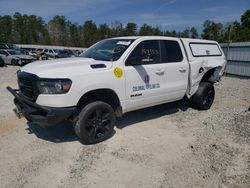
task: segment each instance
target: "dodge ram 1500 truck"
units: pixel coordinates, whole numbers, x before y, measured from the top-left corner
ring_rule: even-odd
[[[23,67],[17,73],[19,89],[6,88],[14,95],[14,102],[16,106],[15,111],[17,115],[23,116],[28,120],[44,127],[56,124],[69,119],[73,124],[75,132],[81,140],[87,143],[98,143],[110,137],[113,131],[116,118],[127,112],[155,105],[179,100],[186,96],[190,100],[193,107],[200,110],[206,110],[210,108],[213,102],[215,93],[213,84],[219,81],[224,71],[226,63],[225,57],[220,47],[217,42],[213,41],[194,39],[149,36],[139,37],[122,37],[103,40],[95,44],[81,54],[80,57],[42,61],[29,64]]]

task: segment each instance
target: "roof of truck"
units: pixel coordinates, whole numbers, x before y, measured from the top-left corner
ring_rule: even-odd
[[[122,39],[120,40],[124,39],[122,40],[127,39],[133,39],[135,40],[139,38],[154,39],[154,38],[163,39],[180,39],[187,42],[205,43],[216,43],[216,41],[208,40],[201,39],[185,38],[172,37],[164,36],[126,36],[122,37],[116,37],[111,39]]]

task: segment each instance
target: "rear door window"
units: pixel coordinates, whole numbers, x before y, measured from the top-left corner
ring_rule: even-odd
[[[177,41],[169,40],[161,40],[161,55],[162,63],[179,62],[181,62],[183,59],[183,57],[181,49],[179,43]]]

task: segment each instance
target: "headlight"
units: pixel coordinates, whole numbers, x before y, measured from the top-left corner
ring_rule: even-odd
[[[41,94],[62,94],[67,93],[70,89],[72,83],[71,80],[67,79],[42,79],[37,82],[37,84],[38,88]]]

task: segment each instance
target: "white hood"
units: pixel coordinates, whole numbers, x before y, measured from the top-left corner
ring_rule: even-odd
[[[27,65],[25,65],[22,69],[21,67],[21,71],[28,72],[44,78],[69,78],[74,74],[76,75],[89,73],[94,71],[98,71],[102,70],[109,69],[112,67],[112,62],[106,61],[100,61],[89,58],[79,57],[76,57],[72,58],[66,58],[50,60],[42,61],[36,61]],[[105,68],[97,68],[95,69],[91,68],[91,65],[95,65],[96,64],[103,64],[107,67]]]

